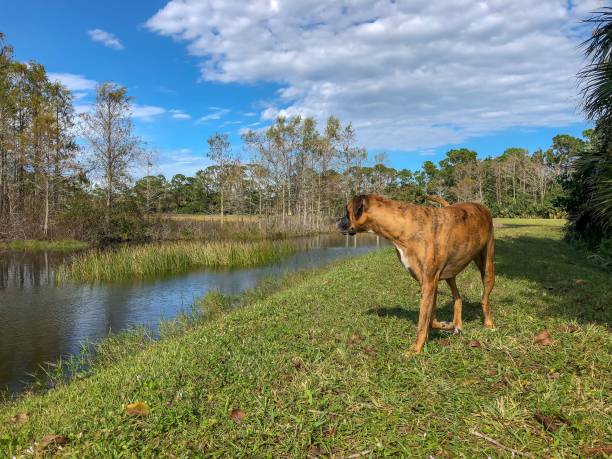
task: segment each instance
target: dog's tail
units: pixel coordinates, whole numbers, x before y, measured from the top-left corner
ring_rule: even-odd
[[[439,203],[442,207],[446,207],[450,205],[445,199],[439,196],[430,195],[426,195],[425,194],[424,199],[435,202]]]

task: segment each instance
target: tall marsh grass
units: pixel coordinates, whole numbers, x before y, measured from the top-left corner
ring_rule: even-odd
[[[60,252],[81,250],[87,248],[89,244],[88,243],[71,239],[62,239],[58,240],[15,240],[8,242],[0,242],[0,249],[8,249],[16,251],[47,252]]]
[[[283,219],[277,216],[260,217],[251,215],[228,215],[224,217],[225,222],[221,225],[220,216],[216,215],[184,214],[167,214],[155,219],[149,230],[151,240],[162,241],[191,240],[214,241],[225,241],[229,240],[244,241],[278,240],[326,232],[335,231],[335,223],[329,218],[319,226],[312,223],[306,224],[298,217],[294,216]]]
[[[68,263],[61,266],[56,273],[59,281],[69,280],[89,283],[148,278],[168,274],[185,272],[195,268],[235,268],[259,266],[279,261],[295,252],[296,246],[287,242],[210,242],[206,243],[185,241],[178,242],[132,246],[124,246],[114,249],[93,251],[77,255]]]

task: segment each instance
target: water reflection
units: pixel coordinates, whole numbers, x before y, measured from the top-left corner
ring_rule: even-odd
[[[364,234],[351,238],[340,235],[321,235],[299,240],[300,252],[279,263],[257,268],[246,269],[192,272],[181,275],[150,280],[101,285],[55,284],[54,269],[70,255],[61,254],[0,252],[0,386],[13,392],[21,390],[29,377],[43,363],[56,360],[61,356],[77,353],[83,340],[96,341],[112,331],[118,331],[142,323],[155,329],[161,319],[169,319],[190,308],[194,301],[210,290],[217,289],[225,293],[237,293],[253,286],[266,277],[282,275],[287,272],[318,267],[347,256],[365,253],[384,243],[375,236]]]

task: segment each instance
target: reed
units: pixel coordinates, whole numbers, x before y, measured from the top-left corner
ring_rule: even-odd
[[[7,249],[16,251],[47,252],[57,252],[81,250],[88,247],[88,243],[71,239],[61,239],[59,240],[15,240],[7,242],[0,242],[0,249]]]
[[[287,242],[211,242],[207,243],[183,241],[169,243],[128,246],[122,246],[115,249],[97,250],[77,255],[57,270],[58,281],[70,280],[89,283],[141,279],[182,272],[197,268],[238,268],[258,266],[279,261],[296,251],[295,245]]]

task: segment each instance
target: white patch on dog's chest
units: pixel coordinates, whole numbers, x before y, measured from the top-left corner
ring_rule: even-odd
[[[400,259],[402,264],[405,268],[408,272],[410,268],[410,266],[409,261],[403,250],[398,245],[394,244],[400,255]]]

